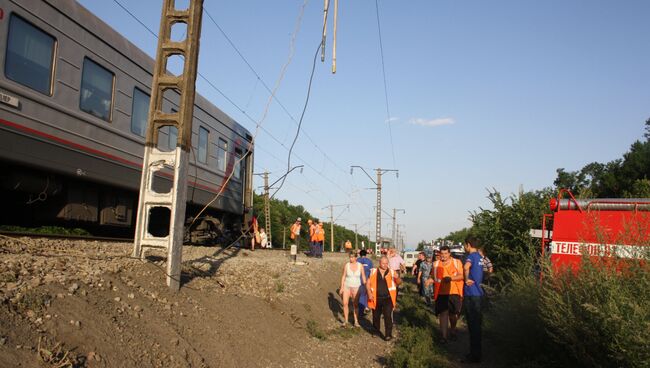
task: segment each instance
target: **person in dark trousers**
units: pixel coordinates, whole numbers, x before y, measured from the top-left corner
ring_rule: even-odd
[[[479,244],[477,239],[470,237],[465,240],[465,250],[468,255],[464,265],[464,277],[465,281],[464,294],[464,301],[469,334],[470,352],[465,359],[466,362],[475,363],[479,363],[482,358],[482,351],[481,347],[482,339],[482,314],[483,290],[481,286],[483,278],[483,259],[478,251]]]
[[[373,266],[373,262],[367,256],[367,252],[364,248],[360,252],[360,257],[357,261],[364,266],[365,279],[368,280]],[[360,295],[359,300],[359,315],[363,315],[367,313],[367,309],[368,302],[367,304],[368,297],[365,283],[360,286],[359,292]]]
[[[421,251],[418,255],[418,259],[416,260],[412,269],[412,273],[415,277],[416,275],[416,280],[418,287],[418,292],[421,296],[425,295],[423,293],[423,286],[421,282],[419,274],[420,272],[420,267],[422,263],[425,259],[425,253]]]
[[[367,281],[366,288],[368,292],[368,305],[373,311],[373,324],[376,334],[380,334],[381,320],[382,315],[384,318],[385,331],[384,340],[389,341],[392,339],[392,330],[393,326],[392,313],[396,305],[397,291],[397,286],[401,284],[401,280],[398,274],[388,266],[388,258],[384,255],[379,262],[379,267],[371,270],[370,278]]]

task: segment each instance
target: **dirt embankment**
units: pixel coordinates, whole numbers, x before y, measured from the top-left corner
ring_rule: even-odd
[[[285,252],[193,247],[184,247],[183,286],[180,292],[171,294],[166,287],[162,254],[151,254],[147,263],[127,257],[131,250],[130,244],[38,239],[11,240],[4,238],[0,240],[0,367],[76,366],[105,367],[303,367],[383,366],[392,345],[369,335],[365,330],[341,330],[339,326],[342,313],[340,298],[335,294],[345,257],[327,254],[324,260],[309,260],[307,265],[291,265]]]

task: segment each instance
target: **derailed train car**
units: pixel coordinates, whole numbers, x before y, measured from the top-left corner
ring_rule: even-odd
[[[94,229],[107,234],[133,234],[134,228],[154,61],[147,55],[86,9],[72,0],[0,0],[0,7],[0,150],[1,220],[3,224],[29,225],[68,224]],[[248,220],[248,212],[252,205],[252,175],[253,163],[252,134],[204,98],[197,94],[195,103],[189,173],[187,214],[188,218],[214,199],[223,185],[227,185],[219,198],[210,205],[202,218],[190,232],[192,240],[220,241],[239,236]],[[169,149],[176,143],[176,131],[166,126],[159,136],[158,148]],[[155,181],[154,188],[162,192],[171,186],[169,174],[164,172]],[[171,112],[177,108],[178,94],[171,93],[164,96],[164,109]],[[225,184],[232,171],[232,179]]]

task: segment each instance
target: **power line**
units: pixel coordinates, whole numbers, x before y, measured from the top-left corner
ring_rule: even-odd
[[[307,93],[305,101],[300,118],[297,130],[290,148],[288,153],[287,166],[287,170],[289,170],[291,166],[291,158],[292,152],[299,135],[302,124],[308,105],[310,99],[313,79],[315,72],[316,63],[318,54],[321,48],[321,44],[319,43],[314,56],[308,86]],[[283,177],[281,184],[271,197],[274,197],[284,184],[287,176]]]
[[[273,91],[244,55],[225,31],[216,21],[205,7],[204,11],[210,20],[224,37],[228,43],[242,60],[257,79],[271,96],[274,101],[278,104],[286,115],[287,115],[298,127],[303,120],[298,121],[291,113]],[[344,169],[323,150],[308,133],[305,129],[299,130],[299,132],[304,135],[319,152],[338,169],[345,174],[346,170]],[[363,200],[365,206],[369,206]],[[351,183],[354,188],[354,183]]]
[[[378,0],[375,0],[376,14],[377,25],[378,29],[379,41],[380,52],[382,71],[384,92],[386,112],[386,121],[388,125],[391,148],[393,164],[394,167],[397,167],[396,162],[391,123],[391,117],[389,105],[389,101],[385,65],[383,46],[383,42],[381,29],[381,25],[379,11]]]
[[[202,73],[198,72],[198,76],[217,92],[233,106],[238,110],[256,126],[256,129],[263,131],[281,146],[286,149],[290,150],[286,145],[277,138],[252,117],[242,108],[205,76]],[[349,193],[337,183],[327,176],[323,175],[320,171],[316,170],[309,162],[301,157],[297,154],[294,154],[296,157],[320,176],[332,184],[353,201],[358,207],[358,202],[353,200]],[[158,35],[135,15],[117,0],[113,0],[116,4],[148,31],[154,38],[158,39]],[[270,89],[257,72],[254,72],[271,95],[271,99],[275,100],[292,119],[295,123],[296,120],[293,117]],[[325,156],[327,158],[336,165],[336,163],[323,152],[321,151]],[[252,144],[252,141],[247,151],[250,152]],[[226,182],[229,181],[233,173],[231,173]],[[247,65],[254,71],[248,62],[246,61]],[[245,157],[243,154],[239,161]],[[225,186],[225,184],[223,184],[222,191]],[[233,43],[233,47],[236,48]],[[253,140],[255,142],[255,136]],[[214,20],[209,16],[210,19]]]
[[[383,46],[383,40],[382,36],[379,9],[378,0],[375,0],[376,15],[381,61],[383,82],[384,92],[386,111],[386,122],[388,126],[391,149],[393,165],[395,167],[397,167],[395,150],[393,139],[392,126],[388,91],[386,74],[384,53]],[[397,183],[398,195],[398,199],[401,203],[401,186],[398,178]]]

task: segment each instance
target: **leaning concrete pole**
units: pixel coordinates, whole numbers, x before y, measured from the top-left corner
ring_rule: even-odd
[[[167,284],[173,292],[180,289],[182,249],[187,190],[187,177],[191,144],[193,111],[203,4],[203,0],[191,0],[188,9],[176,9],[175,0],[164,0],[161,19],[156,58],[153,77],[139,199],[136,226],[133,256],[144,258],[144,249],[148,247],[167,250]],[[162,151],[157,144],[160,130],[165,127],[175,127],[178,133],[176,145],[172,151]],[[156,192],[153,187],[154,175],[163,170],[174,170],[172,189],[166,193]],[[182,74],[175,76],[166,71],[169,58],[176,55],[181,56],[184,61]],[[186,39],[178,41],[171,41],[172,27],[183,24],[186,26]],[[167,113],[163,111],[163,98],[178,99],[178,112]],[[161,223],[168,224],[168,231],[160,231]]]

